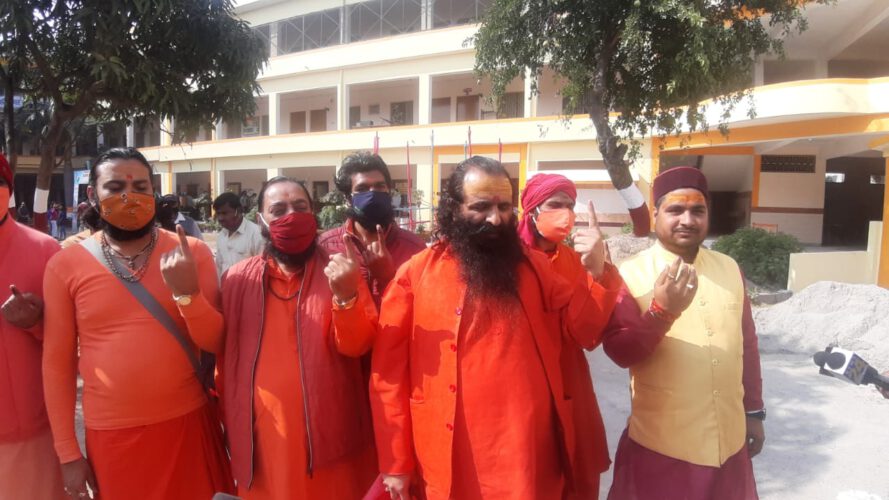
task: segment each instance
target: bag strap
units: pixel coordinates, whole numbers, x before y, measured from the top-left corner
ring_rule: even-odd
[[[101,246],[95,238],[90,237],[82,241],[81,245],[100,263],[114,275],[149,313],[170,333],[183,349],[201,385],[205,386],[201,374],[201,363],[194,351],[192,345],[179,328],[177,324],[164,308],[146,288],[140,282],[130,282],[122,279],[109,266],[114,265],[118,272],[128,272],[120,270],[116,264],[106,261]]]

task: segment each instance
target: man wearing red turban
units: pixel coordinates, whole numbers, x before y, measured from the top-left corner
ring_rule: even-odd
[[[521,196],[521,202],[524,212],[518,227],[519,236],[528,247],[547,255],[555,272],[570,281],[585,275],[587,280],[594,281],[611,264],[604,261],[585,263],[578,252],[604,243],[591,201],[588,206],[590,218],[589,227],[578,231],[573,238],[574,250],[566,244],[574,227],[577,192],[574,183],[566,177],[556,174],[537,174],[529,180]],[[582,347],[570,338],[563,337],[561,364],[566,394],[572,397],[576,432],[575,439],[576,467],[575,490],[570,498],[598,498],[600,474],[610,466],[604,426],[594,391],[589,367]],[[616,273],[608,272],[605,276],[614,276],[613,285],[592,289],[600,291],[603,303],[613,303],[622,284]],[[610,316],[602,315],[600,324],[592,326],[599,338]],[[605,252],[593,252],[595,256]]]

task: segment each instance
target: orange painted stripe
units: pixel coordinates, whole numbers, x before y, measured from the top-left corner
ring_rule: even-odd
[[[753,209],[759,206],[760,183],[761,171],[761,155],[754,155],[753,160],[754,160],[753,169],[753,187],[751,195],[751,205]]]

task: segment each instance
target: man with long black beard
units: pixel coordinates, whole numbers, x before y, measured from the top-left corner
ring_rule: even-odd
[[[45,331],[43,366],[46,405],[68,496],[82,499],[97,491],[104,500],[129,499],[180,499],[209,498],[216,492],[233,490],[218,420],[197,374],[199,351],[219,352],[223,341],[223,317],[217,309],[218,289],[213,256],[206,244],[186,236],[180,227],[177,234],[156,228],[151,166],[140,152],[131,148],[115,148],[101,154],[90,169],[88,200],[100,215],[98,231],[81,243],[62,250],[49,261],[44,277]],[[88,457],[84,459],[75,434],[75,400],[78,371],[83,378],[83,403]]]
[[[325,232],[319,239],[319,245],[333,253],[345,253],[345,242],[342,235],[348,235],[359,250],[359,263],[362,276],[367,282],[375,302],[379,305],[383,292],[398,268],[412,256],[425,248],[425,243],[416,235],[394,224],[394,211],[390,192],[394,186],[387,165],[380,156],[369,152],[357,152],[346,157],[335,178],[336,187],[346,198],[349,205],[347,222],[341,226]]]
[[[338,499],[360,498],[376,475],[367,392],[359,357],[368,351],[373,341],[376,308],[359,270],[353,243],[344,241],[344,253],[329,256],[317,243],[317,225],[308,191],[298,180],[277,176],[266,183],[259,195],[259,224],[267,245],[264,253],[236,263],[222,277],[223,309],[226,319],[226,340],[221,372],[222,399],[233,470],[240,497],[247,499],[323,498]]]
[[[409,499],[411,482],[417,480],[426,498],[561,498],[572,486],[574,430],[570,396],[564,392],[560,364],[563,335],[570,335],[582,346],[593,347],[600,331],[589,326],[611,313],[614,303],[594,299],[606,295],[601,288],[621,286],[614,268],[601,266],[605,250],[585,235],[575,239],[575,248],[594,269],[605,269],[591,281],[584,275],[570,283],[552,271],[546,256],[525,250],[518,239],[509,175],[498,161],[476,156],[461,162],[443,191],[438,211],[439,241],[401,267],[383,297],[378,337],[372,354],[371,399],[379,460],[384,483],[392,498]]]

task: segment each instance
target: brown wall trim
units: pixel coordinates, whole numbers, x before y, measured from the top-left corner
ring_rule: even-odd
[[[822,215],[824,212],[823,208],[802,208],[780,207],[755,207],[750,210],[754,213],[773,213],[796,214],[805,214]]]

